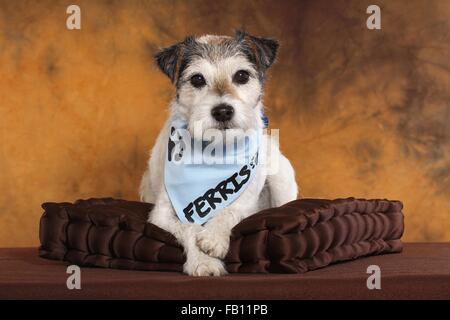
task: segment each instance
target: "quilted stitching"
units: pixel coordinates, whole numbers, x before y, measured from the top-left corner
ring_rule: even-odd
[[[293,201],[283,206],[262,211],[244,220],[234,228],[230,241],[230,250],[225,260],[229,272],[283,273],[300,273],[326,266],[332,263],[349,260],[368,255],[399,252],[402,250],[403,218],[401,201],[371,200],[349,198],[332,200],[316,199],[304,199]],[[42,206],[45,211],[40,222],[40,237],[41,245],[39,252],[41,257],[67,261],[78,265],[124,269],[182,271],[184,257],[182,248],[171,234],[147,222],[148,213],[153,208],[152,204],[107,198],[97,199],[79,200],[74,203],[44,203]]]

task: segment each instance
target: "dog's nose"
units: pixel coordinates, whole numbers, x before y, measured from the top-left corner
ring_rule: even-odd
[[[222,103],[214,107],[211,111],[211,113],[214,119],[220,122],[230,121],[233,116],[234,112],[234,108],[231,106],[227,104]]]

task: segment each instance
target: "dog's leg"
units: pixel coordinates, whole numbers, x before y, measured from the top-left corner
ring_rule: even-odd
[[[258,192],[253,192],[252,188],[249,187],[250,190],[246,190],[235,202],[228,207],[224,209],[214,217],[209,220],[202,231],[197,234],[197,246],[204,252],[213,257],[223,259],[228,254],[231,231],[235,225],[236,225],[245,218],[257,211],[257,197],[254,196]],[[252,187],[257,189],[256,182]]]
[[[184,272],[190,275],[197,276],[219,276],[227,273],[226,272],[223,262],[202,252],[196,245],[196,235],[204,228],[195,224],[184,224],[180,222],[176,216],[166,192],[162,192],[158,198],[157,202],[149,217],[148,221],[173,234],[180,244],[183,246],[186,257],[186,261],[183,267]]]
[[[232,228],[241,220],[236,218],[233,211],[225,209],[205,224],[205,228],[196,235],[196,244],[202,251],[212,257],[222,259],[228,254],[230,237]]]

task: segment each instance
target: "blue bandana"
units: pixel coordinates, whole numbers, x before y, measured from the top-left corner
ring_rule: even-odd
[[[187,135],[187,125],[185,121],[178,119],[173,119],[171,123],[164,172],[165,187],[176,214],[183,223],[194,223],[202,225],[214,216],[222,209],[228,206],[240,196],[250,183],[255,175],[258,165],[258,154],[262,130],[253,131],[244,138],[237,138],[231,143],[221,145],[222,138],[218,144],[215,140],[209,141],[199,141]]]

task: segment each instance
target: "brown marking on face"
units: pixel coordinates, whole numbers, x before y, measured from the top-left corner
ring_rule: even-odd
[[[240,99],[235,89],[229,80],[225,78],[220,78],[215,81],[213,86],[213,90],[217,95],[221,96],[225,95],[229,95],[235,98]]]

